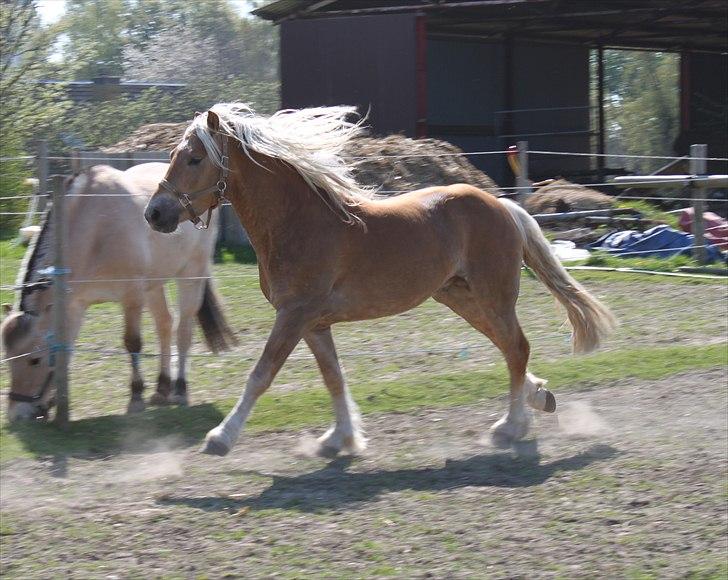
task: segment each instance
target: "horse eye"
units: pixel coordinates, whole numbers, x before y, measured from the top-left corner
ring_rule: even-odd
[[[197,165],[203,160],[200,158],[191,158],[188,163],[190,165]]]
[[[40,360],[40,358],[33,358],[29,360],[29,365],[31,366],[35,366],[39,364]]]

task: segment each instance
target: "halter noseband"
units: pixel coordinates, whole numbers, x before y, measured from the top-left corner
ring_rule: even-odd
[[[180,203],[190,216],[190,220],[199,231],[209,227],[212,212],[224,198],[224,195],[227,185],[226,181],[229,173],[228,138],[224,136],[222,145],[221,168],[219,177],[217,183],[210,187],[195,192],[187,193],[179,191],[172,183],[165,179],[160,182],[160,186],[176,196]],[[214,192],[216,199],[215,203],[208,208],[207,212],[207,216],[204,222],[193,208],[192,203],[193,199]]]
[[[50,370],[39,392],[34,395],[27,395],[16,393],[11,390],[8,394],[9,400],[17,402],[36,403],[43,398],[53,379],[54,371]]]

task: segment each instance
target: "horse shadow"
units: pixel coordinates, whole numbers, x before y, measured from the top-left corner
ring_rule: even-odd
[[[13,423],[4,428],[15,435],[24,450],[36,456],[52,457],[57,472],[62,475],[64,458],[73,457],[88,459],[104,458],[122,454],[138,454],[158,452],[161,445],[167,449],[193,445],[200,442],[209,430],[223,420],[223,414],[211,403],[185,407],[161,407],[150,409],[137,415],[108,415],[92,417],[71,421],[67,429],[62,430],[52,423],[30,422]]]
[[[501,452],[477,455],[464,460],[447,460],[443,467],[348,472],[353,459],[349,457],[335,459],[319,470],[295,476],[270,475],[256,471],[237,470],[228,473],[243,476],[248,475],[272,477],[274,482],[257,496],[240,500],[218,496],[196,497],[166,497],[157,501],[162,504],[184,505],[206,511],[223,511],[236,512],[245,508],[259,510],[275,508],[301,512],[322,513],[373,500],[382,494],[401,491],[434,492],[469,487],[521,488],[541,485],[556,473],[578,471],[598,462],[610,459],[620,453],[609,445],[595,445],[576,455],[542,464],[535,440],[515,447],[512,453]]]

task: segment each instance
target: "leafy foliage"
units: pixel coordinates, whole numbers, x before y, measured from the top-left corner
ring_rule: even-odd
[[[609,50],[604,52],[605,64],[605,90],[606,94],[605,113],[607,121],[607,149],[609,153],[635,155],[674,155],[673,144],[679,130],[678,114],[679,106],[678,78],[679,72],[679,58],[676,54]],[[666,163],[659,160],[625,159],[620,161],[625,167],[638,173],[650,173]]]
[[[41,28],[36,8],[31,0],[7,0],[2,3],[0,10],[0,118],[0,156],[9,160],[3,162],[0,174],[0,191],[4,197],[9,193],[29,193],[29,188],[24,182],[30,173],[28,163],[24,160],[15,158],[25,155],[29,139],[50,133],[59,122],[68,106],[67,102],[61,94],[37,82],[42,77],[53,31]],[[0,200],[0,212],[24,212],[27,205],[27,197],[11,200]],[[5,215],[0,229],[14,228],[23,217],[19,215]]]

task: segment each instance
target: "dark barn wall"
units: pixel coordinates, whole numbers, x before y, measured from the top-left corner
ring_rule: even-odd
[[[512,134],[563,133],[550,135],[517,137],[511,140],[528,140],[530,150],[590,152],[590,117],[588,108],[590,101],[589,49],[585,47],[550,44],[516,43],[513,49],[512,69],[513,95],[513,109],[576,107],[572,110],[517,113],[512,114]],[[590,158],[583,157],[530,155],[529,160],[531,177],[537,179],[552,177],[568,171],[576,171],[590,168]]]
[[[356,105],[363,114],[370,106],[369,122],[377,134],[402,133],[414,137],[416,121],[416,20],[414,15],[399,15],[287,21],[281,24],[281,68],[282,104],[284,108],[329,105]]]
[[[501,146],[496,130],[495,111],[503,109],[504,49],[502,45],[493,43],[427,39],[427,136],[449,141],[466,151],[497,151]],[[503,161],[496,156],[470,156],[470,161],[501,184],[506,177]]]
[[[492,151],[503,150],[521,140],[527,140],[531,150],[590,152],[589,79],[589,50],[582,47],[550,44],[502,43],[428,39],[427,64],[428,98],[428,135],[450,141],[466,151]],[[589,169],[589,157],[562,157],[532,155],[529,159],[531,177],[538,179],[555,176],[570,170]],[[471,161],[503,186],[513,183],[513,175],[503,155],[470,156]],[[540,109],[577,106],[575,110],[559,111],[503,112],[517,109]],[[570,134],[533,136],[534,133],[566,133]]]
[[[728,56],[722,55],[691,53],[682,56],[687,60],[687,71],[688,75],[685,99],[687,99],[687,118],[683,118],[683,123],[687,124],[676,141],[675,146],[676,152],[680,154],[688,154],[690,144],[703,143],[708,144],[708,156],[714,157],[728,158]],[[728,162],[708,162],[708,172],[724,174],[728,172]]]

